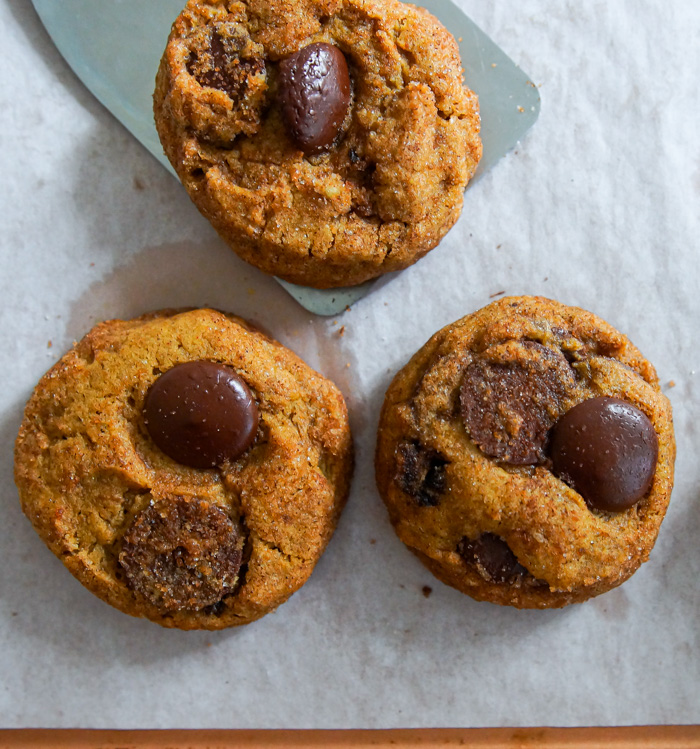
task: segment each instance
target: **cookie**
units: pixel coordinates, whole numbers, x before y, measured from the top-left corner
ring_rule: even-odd
[[[113,320],[98,325],[42,378],[28,402],[15,449],[15,475],[23,510],[45,542],[84,586],[123,612],[182,629],[219,629],[251,622],[278,607],[307,580],[332,535],[348,493],[352,467],[352,444],[344,400],[337,388],[284,347],[237,318],[211,309],[159,312],[128,321]]]
[[[591,313],[542,298],[518,297],[501,299],[437,332],[395,377],[386,394],[380,420],[376,454],[376,482],[398,536],[439,579],[476,599],[523,608],[555,608],[596,596],[624,582],[648,559],[667,507],[672,489],[675,446],[670,403],[660,390],[655,370],[625,336]]]
[[[157,75],[154,102],[155,123],[165,152],[196,206],[237,254],[265,272],[297,284],[321,288],[356,285],[387,272],[406,268],[434,248],[459,217],[465,188],[482,154],[477,97],[464,84],[456,40],[427,11],[393,0],[191,0],[174,23]]]

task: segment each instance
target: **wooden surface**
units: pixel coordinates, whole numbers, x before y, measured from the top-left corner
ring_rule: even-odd
[[[52,747],[58,749],[222,749],[226,747],[296,749],[319,747],[334,749],[357,747],[418,747],[422,749],[436,749],[440,747],[467,747],[495,749],[528,749],[538,747],[551,749],[700,749],[700,726],[649,726],[612,728],[569,728],[447,729],[368,731],[288,731],[220,730],[124,731],[18,729],[0,730],[0,749]]]

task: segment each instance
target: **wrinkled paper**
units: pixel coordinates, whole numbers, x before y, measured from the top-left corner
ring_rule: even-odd
[[[193,207],[182,188],[87,92],[58,55],[28,2],[9,0],[0,6],[6,49],[2,100],[2,322],[0,332],[4,377],[0,397],[2,523],[0,527],[0,724],[5,727],[238,728],[567,725],[699,722],[700,519],[698,515],[700,434],[698,430],[700,285],[698,254],[700,178],[697,132],[700,6],[694,2],[519,2],[481,3],[460,0],[460,6],[528,72],[543,96],[540,120],[522,142],[466,193],[463,216],[441,245],[417,265],[378,284],[370,295],[336,318],[318,318],[298,306],[278,284],[236,258]],[[204,305],[230,310],[261,324],[342,388],[348,402],[358,452],[351,498],[333,540],[307,585],[276,612],[247,627],[216,633],[170,631],[115,611],[83,588],[44,546],[20,511],[12,476],[12,449],[25,402],[40,376],[98,320],[130,317],[156,308]],[[555,611],[519,611],[474,601],[438,582],[395,537],[374,485],[373,456],[379,408],[392,375],[436,330],[503,294],[542,294],[593,311],[627,334],[655,365],[674,410],[678,448],[677,479],[669,511],[650,561],[624,586],[586,603]]]

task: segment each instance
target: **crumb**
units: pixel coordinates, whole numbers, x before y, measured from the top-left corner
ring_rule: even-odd
[[[92,261],[89,265],[89,267],[94,267],[95,265],[94,261],[93,263]]]
[[[405,585],[403,584],[399,584],[399,588],[404,589],[405,589]]]
[[[463,37],[459,37],[458,40],[458,42],[461,42],[459,43],[463,42]]]
[[[501,290],[490,295],[489,298],[494,298],[501,295],[505,294],[506,292],[505,290]]]
[[[338,330],[338,334],[340,337],[344,336],[345,332],[345,326],[343,326]]]
[[[335,321],[332,321],[332,325],[335,325],[333,326],[337,325],[337,320],[333,320]]]
[[[494,68],[498,67],[497,66],[497,63],[491,63],[491,67]]]
[[[250,287],[247,289],[247,293],[252,296],[255,295],[257,289]]]
[[[522,106],[518,106],[517,108],[520,113],[523,113],[525,111],[523,107]]]
[[[498,244],[496,247],[496,249],[500,249],[502,246],[502,244]]]
[[[388,306],[388,302],[384,302],[384,306]]]
[[[133,181],[133,185],[135,190],[139,191],[143,191],[145,189],[145,185],[143,181],[137,176],[135,176]]]
[[[674,380],[670,380],[668,383],[668,388],[672,388],[676,386],[676,384]]]
[[[48,349],[52,348],[52,340],[48,340],[47,347]]]
[[[349,362],[347,362],[345,366],[346,368],[350,368],[350,366],[351,366]]]
[[[371,538],[369,541],[369,542],[371,545],[375,545],[376,544],[376,540],[375,538]]]
[[[424,585],[422,588],[422,592],[425,598],[429,598],[433,591],[432,587],[428,586],[429,585]]]
[[[205,645],[205,647],[210,648],[212,645],[212,643],[210,642],[206,642]]]
[[[348,312],[351,311],[351,307],[348,305],[346,305],[345,310],[346,311]]]

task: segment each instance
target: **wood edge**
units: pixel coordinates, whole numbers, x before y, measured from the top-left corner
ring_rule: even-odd
[[[423,749],[457,746],[494,749],[532,749],[539,746],[548,749],[700,749],[700,725],[657,726],[563,728],[546,727],[536,728],[346,730],[100,730],[78,729],[0,729],[0,749],[51,747],[58,749],[205,749],[223,749],[227,747],[251,747],[257,749],[305,749],[309,747],[324,747],[328,749],[340,749],[348,747],[419,747]]]

